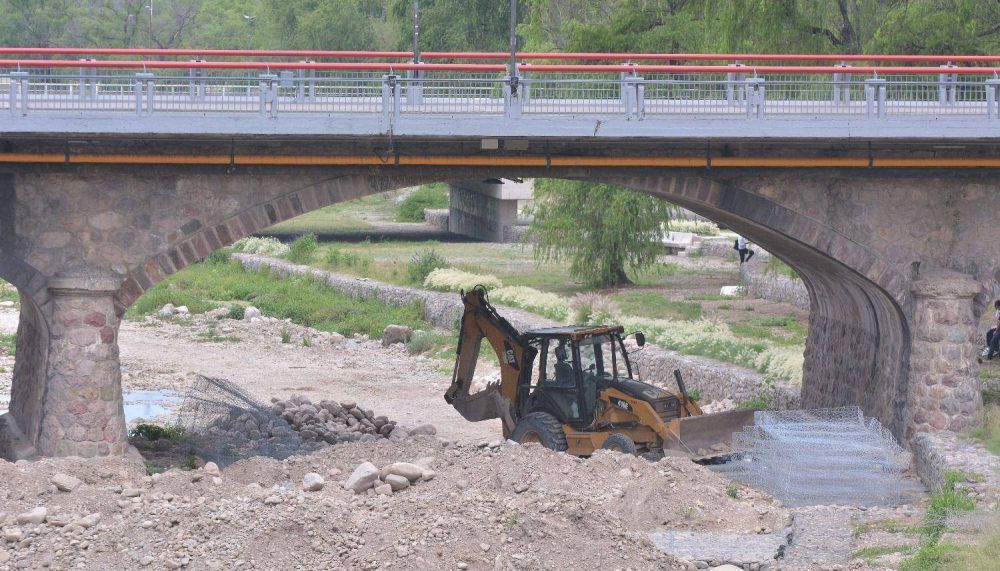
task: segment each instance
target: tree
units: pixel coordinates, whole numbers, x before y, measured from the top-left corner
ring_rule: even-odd
[[[670,220],[674,207],[665,201],[630,190],[609,185],[573,181],[544,179],[536,181],[534,217],[529,234],[537,240],[534,252],[538,262],[569,260],[571,276],[601,286],[632,283],[626,272],[638,273],[647,270],[653,265],[662,249],[661,242],[664,227]]]
[[[420,0],[420,51],[506,51],[509,47],[509,0]],[[412,0],[393,0],[391,17],[399,29],[399,44],[397,49],[409,50],[412,46]],[[523,19],[524,13],[519,9],[519,18]]]

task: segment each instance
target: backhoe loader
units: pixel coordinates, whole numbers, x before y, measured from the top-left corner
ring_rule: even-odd
[[[679,392],[668,391],[637,380],[637,372],[628,355],[623,326],[572,326],[538,329],[521,333],[496,311],[483,288],[479,286],[461,295],[465,309],[461,321],[453,379],[444,397],[465,419],[474,422],[500,418],[504,437],[521,443],[536,442],[554,450],[587,457],[599,448],[656,457],[668,450],[686,454],[698,461],[707,461],[725,451],[733,433],[753,424],[753,410],[740,410],[704,415],[695,401],[689,397],[679,370],[674,372]],[[501,380],[474,394],[469,394],[483,338],[491,344],[500,363]],[[640,348],[646,343],[642,333],[634,333],[635,344]]]

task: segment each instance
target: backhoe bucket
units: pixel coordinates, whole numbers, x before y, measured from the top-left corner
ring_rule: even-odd
[[[501,393],[498,385],[491,383],[483,390],[471,395],[457,395],[450,404],[467,420],[473,422],[501,418],[508,414],[509,402]]]
[[[722,452],[727,452],[731,446],[733,433],[741,431],[745,427],[754,426],[754,409],[739,409],[730,411],[680,418],[670,423],[670,429],[676,429],[677,442],[666,442],[664,447],[689,453],[698,456],[716,455]],[[718,445],[725,446],[721,451]]]

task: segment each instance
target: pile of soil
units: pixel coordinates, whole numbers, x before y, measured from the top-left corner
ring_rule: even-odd
[[[282,461],[261,457],[236,462],[216,476],[212,465],[191,471],[176,469],[149,477],[138,458],[119,460],[52,459],[14,464],[0,462],[0,476],[7,484],[0,493],[0,522],[5,540],[0,545],[0,564],[34,567],[243,569],[310,568],[391,569],[562,569],[586,567],[613,569],[660,569],[685,568],[649,543],[648,532],[660,525],[698,530],[720,530],[752,534],[787,524],[788,513],[770,498],[744,488],[736,499],[727,494],[728,482],[683,459],[667,458],[655,464],[633,457],[602,451],[587,461],[530,444],[449,445],[429,435],[394,441],[344,443]],[[398,461],[426,463],[437,474],[433,479],[390,495],[359,494],[343,489],[342,482],[364,460],[381,467]],[[58,491],[50,481],[59,472],[84,482],[72,492]],[[46,507],[46,524],[18,523],[18,515],[40,506]],[[303,477],[312,471],[327,479],[319,492],[303,492]],[[81,517],[100,513],[98,524],[84,528]]]

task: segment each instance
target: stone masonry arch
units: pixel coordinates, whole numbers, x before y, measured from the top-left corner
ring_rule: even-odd
[[[127,167],[91,166],[16,171],[15,258],[38,269],[50,298],[42,312],[50,324],[44,396],[36,436],[31,443],[43,454],[87,456],[120,453],[124,445],[124,422],[114,416],[122,410],[116,334],[123,311],[152,285],[219,248],[276,223],[320,207],[374,193],[427,182],[506,177],[539,177],[584,179],[617,184],[667,199],[732,227],[773,252],[800,272],[809,290],[812,308],[802,396],[806,406],[861,405],[900,435],[921,430],[962,430],[974,419],[980,405],[968,362],[976,320],[989,296],[982,291],[1000,265],[997,255],[968,245],[978,226],[952,228],[954,219],[984,222],[975,201],[995,190],[989,173],[961,183],[942,218],[919,219],[935,199],[934,186],[952,183],[946,176],[923,180],[904,173],[875,174],[838,171],[595,168],[427,167],[269,167],[229,169],[214,167]],[[905,233],[910,225],[928,229],[947,244],[922,242]],[[882,186],[891,189],[891,201],[877,193]]]

